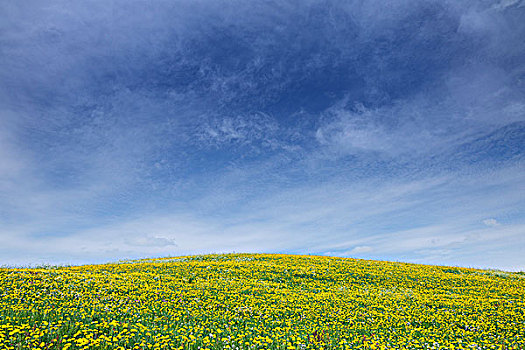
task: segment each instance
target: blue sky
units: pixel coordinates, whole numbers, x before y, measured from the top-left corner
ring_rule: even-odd
[[[87,263],[132,258],[216,252],[274,252],[314,254],[525,271],[525,1],[515,0],[487,1],[289,1],[175,1],[23,1],[3,1],[0,8],[0,264]]]

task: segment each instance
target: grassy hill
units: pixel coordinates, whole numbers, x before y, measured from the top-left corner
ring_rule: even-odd
[[[245,254],[227,254],[129,261],[112,264],[26,269],[0,268],[0,349],[322,349],[461,349],[525,349],[525,279],[522,274],[470,269],[312,256]]]

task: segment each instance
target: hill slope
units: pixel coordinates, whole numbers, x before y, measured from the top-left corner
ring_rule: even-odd
[[[499,347],[509,349],[525,349],[525,277],[520,274],[467,269],[324,257],[280,255],[228,254],[131,261],[112,264],[34,269],[0,269],[0,348],[5,349],[115,349],[318,349],[463,348],[474,349]]]

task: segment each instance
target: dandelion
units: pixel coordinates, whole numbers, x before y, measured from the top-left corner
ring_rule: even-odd
[[[230,254],[127,261],[114,264],[61,267],[54,269],[0,269],[0,349],[7,349],[182,349],[186,350],[249,349],[453,349],[525,348],[525,280],[521,274],[492,272],[479,270],[324,257],[252,254]]]

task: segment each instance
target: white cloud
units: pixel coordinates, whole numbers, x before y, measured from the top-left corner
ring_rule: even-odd
[[[126,240],[125,242],[130,245],[134,246],[149,247],[158,247],[177,246],[176,240],[168,238],[156,236],[146,235],[141,235],[141,236]]]
[[[499,226],[500,224],[496,219],[492,218],[487,218],[489,219],[485,219],[482,221],[486,226],[493,227]]]
[[[370,252],[374,249],[372,247],[368,246],[357,246],[350,250],[348,254],[361,254]],[[347,255],[345,252],[343,255]]]
[[[525,120],[522,101],[523,97],[507,87],[510,77],[494,67],[480,65],[449,72],[445,83],[445,87],[441,86],[431,93],[421,93],[403,100],[399,100],[391,105],[374,108],[366,108],[361,105],[350,106],[346,97],[326,110],[323,117],[324,122],[317,128],[316,139],[319,144],[335,154],[358,154],[364,152],[376,152],[394,157],[407,156],[426,156],[437,155],[492,131],[509,123]],[[443,96],[438,101],[435,96]]]
[[[239,146],[245,145],[262,148],[269,148],[273,149],[280,148],[284,148],[287,146],[280,138],[278,121],[270,115],[260,112],[243,115],[239,115],[234,117],[228,116],[205,117],[203,121],[202,125],[198,125],[195,134],[195,139],[197,147],[212,147],[217,148],[226,147],[234,145]]]

